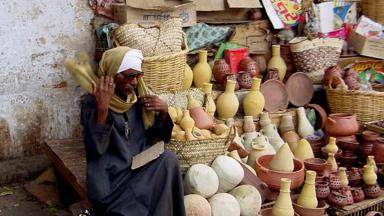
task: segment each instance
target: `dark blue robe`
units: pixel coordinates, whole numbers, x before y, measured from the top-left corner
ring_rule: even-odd
[[[173,124],[168,114],[166,121],[162,123],[156,118],[154,126],[146,131],[144,127],[142,116],[142,106],[138,103],[134,104],[125,114],[121,114],[109,111],[106,125],[96,124],[96,104],[92,96],[88,95],[83,99],[81,113],[81,121],[84,128],[84,142],[86,147],[87,167],[87,193],[93,204],[96,215],[119,216],[185,216],[182,179],[178,162],[175,153],[166,151],[158,158],[135,170],[131,170],[132,157],[146,149],[157,139],[166,142],[170,140]],[[125,125],[126,121],[130,132],[127,140],[125,134]]]

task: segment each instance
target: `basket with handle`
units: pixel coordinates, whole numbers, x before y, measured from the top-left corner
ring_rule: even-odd
[[[232,127],[227,137],[221,138],[216,138],[197,140],[187,141],[183,141],[171,139],[169,143],[165,145],[165,148],[175,153],[180,163],[182,173],[186,173],[191,166],[195,164],[204,164],[209,166],[218,155],[224,155],[226,151],[231,143],[235,135],[235,131],[234,127]]]
[[[384,92],[372,91],[351,90],[343,89],[333,89],[331,83],[325,87],[326,93],[327,102],[330,109],[331,113],[345,113],[356,114],[357,120],[361,123],[369,122],[380,119],[384,119]]]

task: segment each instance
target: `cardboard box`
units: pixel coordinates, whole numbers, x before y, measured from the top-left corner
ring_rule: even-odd
[[[162,6],[164,5],[164,0],[125,0],[125,4],[131,6],[131,7],[140,8],[150,8]]]
[[[263,8],[259,0],[195,0],[196,8],[197,12],[198,22],[215,23],[235,23],[242,22],[248,19],[248,11],[252,8]]]
[[[348,43],[353,47],[355,51],[361,55],[377,58],[382,59],[384,59],[384,39],[369,39],[357,33],[353,30],[349,33],[348,39]]]
[[[236,25],[235,30],[231,37],[229,41],[235,43],[247,46],[249,49],[249,53],[256,54],[263,54],[267,53],[270,48],[271,38],[269,31],[269,25],[267,20],[261,20],[259,21],[254,21],[246,24]]]
[[[150,26],[157,25],[161,22],[165,20],[169,19],[173,17],[178,17],[182,18],[183,27],[187,27],[196,24],[196,8],[195,4],[191,1],[165,1],[163,6],[159,7],[147,8],[138,8],[123,4],[114,4],[113,7],[114,15],[114,19],[118,24],[133,23],[142,24],[146,26]]]

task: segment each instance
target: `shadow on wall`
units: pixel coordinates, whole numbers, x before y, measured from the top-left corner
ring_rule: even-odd
[[[2,118],[0,118],[0,161],[5,159],[6,158],[5,151],[6,146],[11,145],[12,140],[11,139],[10,133],[9,126],[6,120]]]

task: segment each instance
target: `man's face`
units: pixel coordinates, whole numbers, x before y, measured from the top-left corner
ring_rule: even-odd
[[[122,94],[127,96],[128,95],[134,92],[138,84],[137,78],[143,75],[143,73],[135,70],[133,69],[128,69],[124,71],[115,75],[114,78],[114,82],[116,86],[115,91],[118,94],[116,95]]]

